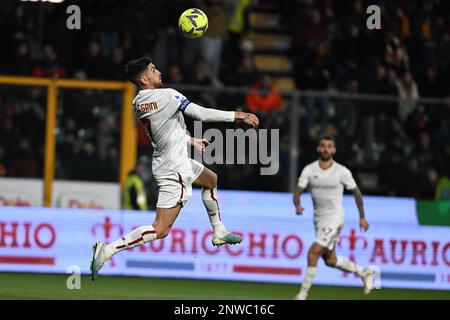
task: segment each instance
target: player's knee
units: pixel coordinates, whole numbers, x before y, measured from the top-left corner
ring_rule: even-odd
[[[318,257],[317,253],[313,251],[309,251],[308,254],[308,261],[311,262],[317,262],[318,258]]]
[[[157,237],[157,239],[161,239],[167,237],[170,232],[170,227],[158,227],[154,229]]]
[[[213,189],[217,187],[217,173],[216,175],[213,171],[211,175],[211,177],[207,180],[209,180],[206,187],[209,189]]]

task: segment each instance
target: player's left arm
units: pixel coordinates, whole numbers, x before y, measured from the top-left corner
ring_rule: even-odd
[[[353,193],[355,200],[356,204],[358,208],[360,220],[360,229],[366,231],[369,229],[369,224],[365,217],[364,207],[363,198],[362,194],[359,188],[360,187],[357,187],[349,191]]]
[[[206,108],[191,102],[192,103],[187,104],[185,108],[180,110],[185,114],[194,119],[206,122],[239,122],[241,121],[251,126],[256,129],[259,125],[259,119],[253,114],[244,112],[234,111],[226,111],[209,108]]]
[[[209,108],[206,108],[192,102],[176,90],[170,89],[169,91],[174,99],[169,100],[172,108],[168,109],[172,112],[176,112],[174,110],[180,111],[184,114],[196,120],[199,120],[205,122],[243,122],[257,129],[259,125],[259,119],[254,114],[250,113],[235,111],[226,111]]]
[[[369,224],[365,217],[364,205],[363,200],[362,194],[354,179],[352,174],[351,171],[346,168],[345,168],[342,175],[342,182],[346,189],[353,193],[355,200],[356,204],[358,208],[360,219],[360,230],[362,230],[367,231],[369,228]]]

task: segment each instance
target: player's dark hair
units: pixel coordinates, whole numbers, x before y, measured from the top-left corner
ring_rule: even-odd
[[[335,143],[335,140],[333,136],[328,135],[324,135],[322,136],[321,136],[318,142],[320,143],[322,140],[326,140],[331,141]]]
[[[129,61],[125,66],[125,72],[127,79],[138,86],[140,86],[140,79],[139,79],[142,73],[147,70],[149,64],[152,62],[150,58],[144,57],[142,57],[137,59]]]

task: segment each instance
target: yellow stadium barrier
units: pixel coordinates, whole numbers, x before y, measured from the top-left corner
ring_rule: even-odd
[[[135,89],[132,83],[116,81],[103,81],[41,78],[9,76],[0,76],[0,84],[7,85],[39,86],[47,88],[45,144],[44,175],[44,191],[43,198],[44,206],[50,207],[52,202],[52,184],[54,179],[55,169],[55,132],[57,116],[57,96],[59,88],[86,89],[113,90],[122,91],[123,96],[121,114],[120,167],[118,180],[123,188],[128,172],[134,168],[136,162],[137,152],[137,132],[131,108],[133,97],[135,93]]]

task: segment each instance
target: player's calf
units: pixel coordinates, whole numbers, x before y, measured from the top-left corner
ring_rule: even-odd
[[[202,190],[202,200],[206,210],[212,227],[213,227],[215,235],[221,237],[225,236],[228,232],[222,222],[220,212],[219,205],[217,197],[217,188],[212,189],[204,188]]]
[[[324,255],[326,249],[317,243],[313,243],[308,252],[308,265],[304,279],[300,290],[298,294],[294,298],[294,300],[306,300],[314,278],[316,274],[317,270],[317,263],[320,257]]]
[[[337,260],[334,258],[335,259],[331,258],[329,258],[325,259],[324,257],[324,260],[325,264],[329,267],[335,268],[336,266]]]
[[[142,245],[147,242],[153,241],[157,239],[157,232],[153,225],[147,226],[142,226],[135,229],[126,235],[117,240],[112,242],[105,246],[106,259],[112,258],[111,257],[121,251],[126,250]]]

